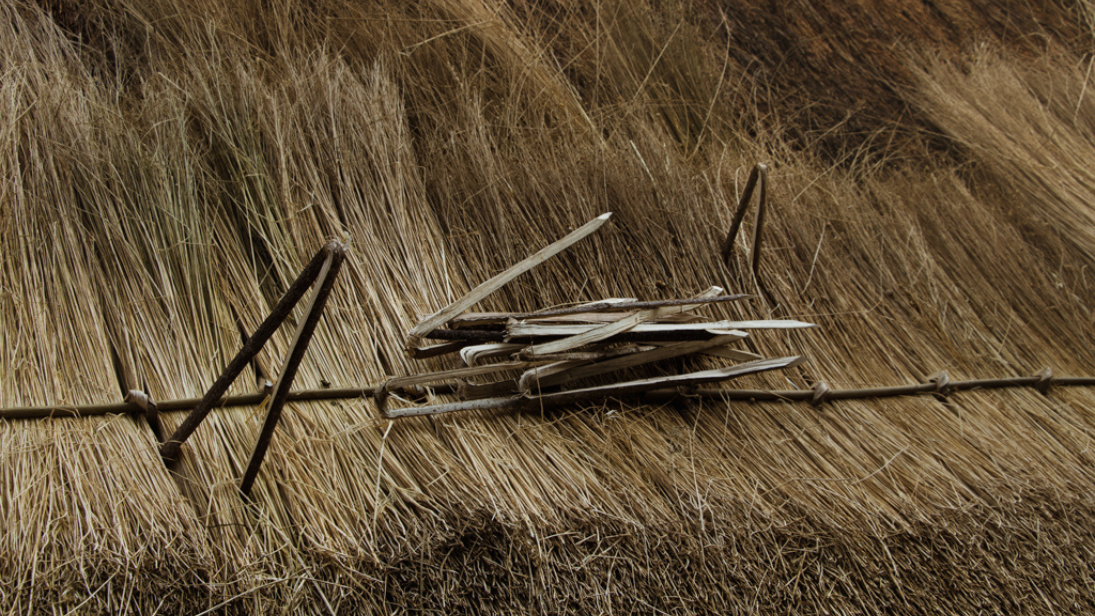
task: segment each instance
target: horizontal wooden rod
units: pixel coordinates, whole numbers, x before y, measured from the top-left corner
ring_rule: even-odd
[[[108,404],[24,406],[0,409],[0,419],[7,420],[99,416],[111,414],[144,413],[136,403],[113,403]],[[746,390],[711,388],[688,390],[687,395],[700,397],[742,401],[811,401],[815,395],[812,389],[792,390]],[[833,389],[825,393],[825,400],[877,398],[940,393],[935,382],[897,386],[853,389]],[[337,400],[374,397],[380,384],[361,387],[302,390],[288,393],[287,401],[310,401]],[[1045,381],[1040,377],[1014,377],[1014,378],[980,379],[950,382],[944,392],[1031,387],[1036,387]],[[262,402],[266,395],[261,393],[225,396],[213,408],[255,406]],[[191,411],[201,401],[199,397],[156,402],[159,412]],[[1050,387],[1095,387],[1095,377],[1054,377],[1049,381]],[[675,388],[648,392],[644,395],[660,398],[679,396],[681,392]],[[451,384],[429,387],[435,394],[452,394],[458,389]]]
[[[134,403],[112,403],[104,404],[37,406],[14,407],[0,410],[0,418],[9,420],[70,417],[87,417],[120,414],[143,413],[141,407]],[[362,387],[300,390],[288,394],[287,401],[308,401],[339,400],[374,397],[379,384]],[[248,406],[257,406],[268,396],[264,392],[238,395],[226,396],[212,406],[215,408],[222,408]],[[170,412],[190,411],[200,403],[201,398],[187,398],[156,402],[159,413]],[[442,385],[429,388],[438,394],[456,393],[456,386]]]
[[[999,389],[1036,387],[1044,381],[1039,377],[1017,377],[1016,378],[978,379],[959,381],[953,381],[946,385],[945,390],[941,392],[936,383],[928,383],[883,387],[852,389],[838,389],[828,390],[823,397],[825,401],[848,399],[858,399],[881,398],[925,394],[945,394],[957,391],[969,391],[983,389]],[[708,398],[719,398],[737,401],[811,401],[815,395],[814,389],[788,390],[738,390],[711,388],[703,388],[687,392],[687,395]],[[1055,377],[1050,380],[1050,387],[1095,387],[1095,377]],[[663,397],[669,393],[679,396],[679,392],[662,392],[655,392]]]

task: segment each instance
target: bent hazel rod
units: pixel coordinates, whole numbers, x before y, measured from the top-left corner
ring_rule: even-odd
[[[824,400],[880,398],[910,395],[935,394],[982,389],[998,389],[1036,387],[1046,381],[1038,376],[994,379],[980,379],[950,382],[942,393],[936,383],[926,383],[897,386],[854,389],[830,390],[824,395]],[[37,406],[0,409],[0,419],[9,420],[101,416],[111,414],[127,414],[144,412],[136,403],[115,403],[111,404]],[[704,388],[686,391],[686,395],[742,401],[811,401],[816,395],[812,389],[790,390],[748,390]],[[381,384],[362,387],[303,390],[287,393],[286,401],[307,401],[340,400],[374,397]],[[265,393],[226,396],[214,404],[211,408],[221,408],[259,405],[266,397]],[[200,397],[157,402],[159,413],[191,410],[201,402]],[[1050,387],[1095,387],[1095,377],[1055,377],[1049,380]],[[645,396],[663,398],[681,395],[679,388],[648,391]],[[435,394],[455,394],[458,388],[453,384],[429,387]]]
[[[268,316],[247,341],[232,361],[223,371],[192,412],[160,448],[160,454],[169,467],[173,466],[179,455],[182,445],[197,428],[209,413],[216,401],[222,398],[232,383],[277,330],[312,284],[330,255],[342,248],[335,242],[330,242],[317,253],[286,292]]]
[[[339,247],[328,253],[327,260],[318,278],[318,288],[313,297],[305,318],[297,332],[275,390],[261,431],[251,458],[241,482],[240,489],[245,499],[249,499],[251,490],[260,468],[297,372],[338,274],[345,255],[343,248]]]

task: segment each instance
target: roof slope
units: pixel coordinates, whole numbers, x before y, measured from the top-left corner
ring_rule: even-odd
[[[819,323],[820,330],[759,335],[751,348],[765,355],[804,353],[810,363],[784,374],[743,378],[742,388],[808,388],[820,379],[837,387],[910,384],[946,368],[952,378],[1025,376],[1051,365],[1057,375],[1095,375],[1091,157],[1095,111],[1075,49],[1090,44],[1080,17],[1051,11],[1022,20],[1046,42],[1040,53],[1006,53],[982,10],[956,2],[938,23],[959,23],[991,44],[963,55],[927,36],[855,61],[905,116],[889,118],[864,138],[851,123],[825,127],[848,138],[836,149],[790,109],[733,47],[749,34],[714,16],[741,7],[619,2],[378,2],[366,8],[336,0],[263,5],[166,0],[135,5],[104,2],[0,6],[0,166],[7,181],[0,193],[0,406],[118,402],[120,395],[112,354],[158,400],[199,396],[241,344],[236,320],[252,331],[319,246],[334,237],[352,247],[298,377],[299,387],[354,386],[449,364],[409,360],[401,351],[403,335],[424,315],[603,211],[616,213],[601,232],[493,295],[483,309],[527,309],[607,297],[678,298],[718,283],[732,292],[754,292],[746,241],[725,266],[718,255],[744,175],[757,160],[772,166],[772,204],[761,274],[774,299],[707,307],[711,318],[791,317]],[[165,470],[148,427],[129,416],[0,422],[0,602],[9,612],[386,612],[711,613],[746,612],[1058,613],[1092,611],[1094,391],[1005,390],[827,404],[608,401],[599,406],[527,413],[489,411],[388,423],[369,399],[289,404],[247,508],[235,487],[262,421],[255,408],[217,410],[188,442],[178,474]],[[262,353],[275,375],[292,336],[287,326]],[[164,416],[169,431],[184,416]]]

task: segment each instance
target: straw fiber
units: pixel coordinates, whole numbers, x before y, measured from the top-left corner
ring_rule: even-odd
[[[801,368],[740,379],[729,386],[757,389],[853,388],[919,383],[943,369],[956,379],[1030,376],[1049,365],[1057,376],[1095,376],[1095,200],[1091,6],[997,1],[792,3],[776,12],[761,3],[515,0],[209,2],[204,0],[0,2],[0,408],[120,402],[124,390],[147,387],[153,400],[200,397],[264,317],[316,251],[333,238],[350,249],[293,388],[353,387],[458,364],[452,356],[416,361],[403,355],[403,339],[419,319],[605,211],[615,215],[598,233],[507,285],[471,310],[518,312],[619,296],[649,300],[691,297],[713,285],[757,298],[699,308],[708,320],[801,319],[819,329],[755,332],[741,348],[768,357],[804,354]],[[0,613],[38,613],[568,613],[1089,613],[1095,610],[1095,390],[1024,388],[823,404],[627,399],[553,409],[477,411],[388,422],[370,398],[288,403],[246,506],[237,489],[265,415],[261,407],[216,408],[188,441],[175,474],[166,470],[145,420],[131,415],[0,421]],[[719,252],[746,176],[757,161],[769,165],[770,201],[760,271],[769,299],[750,274],[752,233],[743,233],[727,263]],[[299,310],[259,354],[273,377],[280,373]],[[733,363],[704,358],[628,373],[636,379]],[[254,377],[245,371],[229,393],[254,393]],[[169,434],[186,416],[162,414]]]

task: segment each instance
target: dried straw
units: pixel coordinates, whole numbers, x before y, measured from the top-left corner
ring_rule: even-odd
[[[296,379],[301,389],[344,388],[456,366],[450,358],[410,359],[402,353],[403,337],[420,319],[604,211],[615,215],[596,236],[500,289],[474,310],[524,312],[612,297],[675,299],[712,284],[752,294],[752,241],[741,239],[727,265],[719,255],[741,187],[756,161],[769,166],[764,249],[758,272],[772,298],[700,308],[710,320],[799,319],[821,328],[754,336],[749,350],[770,358],[803,352],[810,362],[787,374],[743,377],[741,388],[808,391],[921,382],[943,368],[955,380],[1025,377],[1046,364],[1067,375],[1095,374],[1087,188],[1080,164],[1088,149],[1086,66],[1055,55],[1030,65],[1006,58],[970,64],[968,77],[934,64],[906,99],[964,147],[938,157],[939,141],[896,126],[903,150],[855,150],[839,165],[782,138],[777,90],[750,89],[732,21],[709,23],[692,4],[601,0],[503,5],[475,0],[238,3],[155,1],[0,5],[0,168],[7,180],[0,192],[0,407],[120,402],[112,352],[155,401],[199,397],[239,348],[239,324],[253,332],[319,245],[332,238],[350,243],[350,253]],[[246,507],[237,486],[261,425],[259,408],[235,407],[213,411],[183,449],[177,475],[166,472],[146,424],[125,416],[0,422],[0,610],[12,613],[390,612],[711,613],[761,612],[1050,613],[1092,611],[1094,395],[1089,389],[1026,389],[827,403],[739,405],[716,399],[579,406],[385,421],[370,399],[289,402]],[[290,326],[274,335],[261,357],[274,378],[292,340]],[[705,358],[681,367],[704,371],[727,362]],[[865,75],[895,57],[863,57]],[[164,413],[165,433],[175,430],[182,414]],[[245,377],[228,394],[255,393]]]

